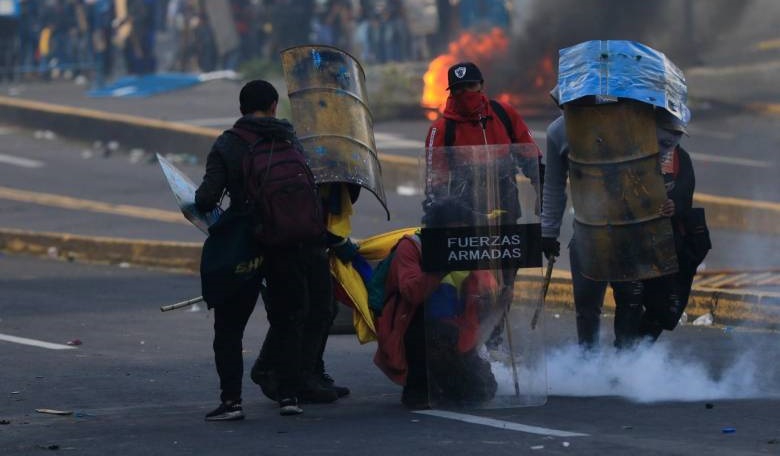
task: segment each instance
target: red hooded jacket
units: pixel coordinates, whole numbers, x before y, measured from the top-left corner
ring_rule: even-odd
[[[408,368],[404,338],[415,313],[441,284],[442,273],[427,273],[421,270],[421,250],[418,242],[406,236],[400,240],[390,267],[386,283],[389,294],[382,312],[376,321],[377,341],[377,350],[374,357],[374,363],[394,382],[402,385],[406,383]],[[482,270],[471,272],[461,285],[461,294],[466,302],[462,313],[447,322],[458,328],[457,352],[463,353],[476,348],[479,330],[480,296],[495,296],[498,288],[497,282],[490,271]]]
[[[484,145],[486,138],[489,145],[498,144],[509,144],[513,143],[504,124],[494,111],[487,97],[483,95],[483,106],[481,111],[466,115],[458,112],[457,103],[453,95],[449,95],[443,116],[433,122],[429,129],[425,143],[427,149],[445,146],[445,139],[446,119],[451,119],[455,121],[455,137],[453,146],[461,146]],[[497,102],[503,107],[511,123],[515,139],[514,143],[524,143],[535,146],[531,133],[521,116],[513,107],[501,101]],[[450,168],[444,154],[428,154],[429,158],[428,168],[437,170],[435,176],[445,176],[446,172],[441,172]],[[483,117],[487,118],[483,135],[483,128],[480,120]],[[536,147],[534,153],[541,156],[540,150]],[[432,185],[437,185],[442,182],[428,182]],[[434,176],[433,180],[439,180]]]

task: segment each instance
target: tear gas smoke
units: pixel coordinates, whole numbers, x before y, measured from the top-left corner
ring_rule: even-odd
[[[744,350],[734,359],[715,369],[690,352],[681,352],[679,348],[662,341],[652,345],[640,345],[636,349],[619,351],[608,346],[596,351],[584,352],[577,344],[556,348],[546,354],[546,365],[548,389],[547,394],[555,396],[591,397],[598,396],[616,396],[642,403],[665,401],[690,401],[724,399],[742,399],[764,397],[780,397],[779,371],[766,365],[766,351],[756,347]],[[508,366],[500,363],[493,363],[493,371],[499,385],[499,395],[513,395],[512,373]],[[543,370],[538,367],[531,370],[523,369],[520,374],[521,379],[539,378]]]

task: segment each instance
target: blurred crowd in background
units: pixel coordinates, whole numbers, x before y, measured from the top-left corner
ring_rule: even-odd
[[[146,74],[164,71],[206,72],[224,69],[237,70],[243,63],[257,59],[272,61],[277,60],[279,51],[290,46],[310,43],[334,45],[351,53],[364,63],[378,63],[428,60],[446,48],[446,44],[459,30],[478,27],[510,27],[510,2],[502,0],[0,0],[0,78],[15,80],[47,80],[51,78],[84,78],[101,87],[108,78],[129,74]]]

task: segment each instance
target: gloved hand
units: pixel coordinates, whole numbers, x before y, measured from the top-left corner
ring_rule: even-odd
[[[344,238],[343,240],[335,244],[330,247],[333,252],[342,262],[347,263],[351,262],[358,250],[358,246],[348,238]]]
[[[547,237],[542,237],[541,242],[541,248],[545,258],[549,260],[551,257],[555,257],[559,256],[560,252],[560,243],[555,238]]]

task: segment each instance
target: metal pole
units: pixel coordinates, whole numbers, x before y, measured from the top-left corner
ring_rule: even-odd
[[[514,352],[511,332],[511,328],[508,317],[509,309],[507,309],[504,317],[505,325],[505,329],[507,336],[507,343],[509,348],[513,378],[515,393],[518,398],[520,395],[517,367],[515,360],[515,356]],[[510,306],[511,308],[511,301]]]
[[[546,295],[548,291],[554,264],[556,260],[556,256],[551,256],[548,262],[543,285],[543,292],[541,298],[538,303],[531,320],[531,329],[534,330],[536,326],[545,301]]]
[[[193,298],[173,304],[169,305],[161,306],[160,308],[161,312],[164,312],[174,310],[198,303],[204,300],[202,296],[198,296],[200,297]]]

